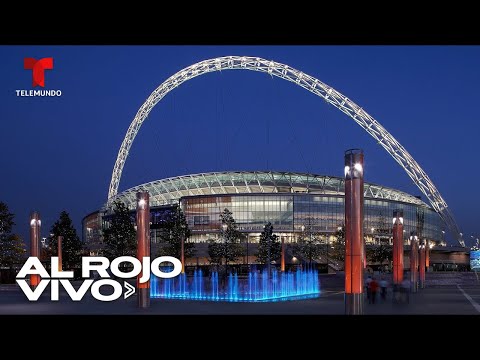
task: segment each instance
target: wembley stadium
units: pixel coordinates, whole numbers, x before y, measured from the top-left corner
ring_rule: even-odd
[[[289,172],[234,171],[236,172],[215,172],[180,176],[158,180],[133,187],[119,193],[108,201],[102,209],[85,217],[83,223],[86,242],[101,247],[100,229],[107,224],[112,212],[112,203],[118,200],[124,203],[131,211],[133,217],[136,207],[136,192],[147,190],[150,196],[151,216],[151,234],[152,252],[158,244],[158,239],[164,214],[179,205],[183,211],[192,234],[188,241],[196,244],[197,256],[193,263],[200,264],[208,264],[206,245],[209,240],[222,241],[220,215],[225,208],[231,211],[240,231],[244,236],[244,244],[250,246],[247,261],[255,264],[255,248],[264,225],[268,222],[272,223],[274,231],[286,244],[295,243],[298,237],[307,226],[322,237],[326,243],[333,244],[336,240],[335,232],[344,225],[344,178],[312,174]],[[391,221],[393,210],[402,209],[404,213],[404,228],[406,234],[415,231],[433,243],[442,243],[442,222],[438,214],[419,197],[394,189],[370,183],[364,183],[364,233],[366,244],[391,243],[392,235]]]
[[[344,178],[331,176],[293,172],[253,171],[230,171],[205,173],[179,176],[153,181],[118,192],[124,166],[137,134],[153,108],[170,92],[185,82],[202,75],[217,71],[246,70],[267,74],[290,82],[319,97],[345,114],[371,136],[400,166],[417,187],[421,196],[409,194],[398,190],[370,183],[364,183],[364,218],[363,222],[364,238],[366,244],[392,243],[392,216],[394,210],[403,210],[404,218],[405,246],[409,243],[409,236],[413,232],[430,244],[445,245],[445,229],[449,232],[461,247],[449,248],[449,258],[442,257],[436,261],[442,265],[466,263],[463,234],[457,224],[451,210],[430,178],[405,148],[375,119],[360,106],[344,95],[315,77],[282,63],[251,56],[225,56],[201,61],[178,71],[167,79],[152,92],[139,109],[129,127],[121,145],[114,165],[106,202],[101,209],[86,216],[82,222],[83,239],[93,255],[102,249],[102,229],[108,226],[112,213],[112,204],[119,199],[130,209],[134,221],[137,191],[147,191],[150,195],[150,238],[153,254],[160,245],[159,239],[166,214],[177,207],[183,209],[191,234],[188,240],[196,245],[196,259],[186,259],[186,264],[193,261],[195,265],[208,264],[207,244],[212,241],[222,241],[220,215],[224,209],[230,209],[243,237],[239,241],[245,244],[246,255],[242,261],[248,265],[255,262],[255,248],[265,224],[271,221],[274,233],[286,244],[296,243],[306,227],[322,238],[327,249],[336,242],[345,220],[344,207]],[[293,256],[286,261],[295,261]]]

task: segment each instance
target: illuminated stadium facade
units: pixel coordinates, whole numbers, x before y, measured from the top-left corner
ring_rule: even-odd
[[[136,194],[140,191],[148,191],[150,195],[152,255],[156,250],[166,213],[179,206],[184,210],[192,235],[188,241],[195,243],[197,248],[196,265],[207,264],[206,245],[209,240],[221,241],[220,213],[226,208],[232,212],[243,238],[238,241],[245,242],[247,255],[244,261],[248,265],[255,261],[254,256],[260,233],[267,222],[272,222],[275,232],[287,244],[296,242],[306,226],[322,238],[328,250],[330,244],[336,241],[336,234],[344,223],[344,178],[289,172],[219,172],[180,176],[159,180],[136,186],[118,193],[122,172],[131,148],[140,129],[154,107],[175,88],[196,77],[218,71],[235,70],[249,70],[274,76],[296,85],[316,95],[345,114],[371,136],[390,155],[412,180],[425,199],[393,189],[365,182],[364,191],[364,235],[366,244],[386,242],[391,243],[393,210],[402,209],[404,214],[405,246],[411,232],[415,231],[418,236],[433,243],[445,244],[445,228],[464,247],[463,236],[449,207],[430,178],[405,148],[374,118],[350,99],[315,77],[282,63],[251,56],[226,56],[201,61],[184,68],[163,81],[148,97],[139,109],[129,127],[120,148],[114,165],[106,203],[101,210],[86,216],[83,220],[83,238],[94,251],[101,248],[101,229],[108,226],[114,201],[120,200],[131,210],[133,222],[136,205]]]
[[[107,226],[112,203],[117,200],[122,201],[134,214],[136,205],[136,192],[141,191],[148,191],[150,195],[151,213],[151,233],[152,251],[159,246],[158,239],[164,213],[179,205],[185,214],[192,235],[188,241],[196,243],[198,258],[194,261],[200,264],[207,264],[206,244],[210,240],[221,241],[221,230],[220,213],[227,207],[232,212],[239,229],[245,238],[241,241],[250,244],[249,263],[255,262],[255,248],[264,225],[268,222],[272,223],[274,230],[287,244],[294,243],[302,232],[302,226],[306,226],[321,237],[325,243],[332,243],[336,241],[335,233],[344,225],[344,178],[301,173],[285,172],[213,172],[175,177],[155,181],[133,187],[118,194],[109,200],[100,212],[91,214],[84,219],[84,233],[86,242],[90,242],[99,236],[99,227]],[[405,235],[406,241],[411,231],[419,232],[423,238],[440,243],[442,239],[442,222],[437,213],[419,198],[401,191],[365,182],[364,192],[365,200],[364,232],[366,243],[391,243],[391,221],[393,210],[403,208]]]

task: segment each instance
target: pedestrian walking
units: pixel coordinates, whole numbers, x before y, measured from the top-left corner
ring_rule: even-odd
[[[370,284],[372,280],[371,276],[369,275],[365,281],[365,291],[367,295],[367,299],[369,304],[371,303],[370,288]]]
[[[381,293],[381,297],[384,302],[386,299],[388,283],[386,279],[382,276],[382,277],[379,284],[380,285]]]

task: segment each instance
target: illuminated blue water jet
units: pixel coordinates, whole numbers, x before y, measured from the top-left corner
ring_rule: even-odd
[[[234,302],[268,302],[319,297],[320,293],[320,287],[318,274],[316,270],[298,270],[294,272],[283,272],[272,271],[271,277],[268,276],[267,268],[262,273],[256,272],[250,272],[246,278],[239,278],[237,273],[229,274],[226,282],[219,280],[219,272],[212,272],[208,278],[203,276],[202,270],[195,270],[193,277],[187,277],[185,273],[170,279],[161,279],[152,274],[150,292],[151,298],[157,298],[191,300],[223,301]]]

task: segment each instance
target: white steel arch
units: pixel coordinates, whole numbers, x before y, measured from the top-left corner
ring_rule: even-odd
[[[464,246],[462,235],[448,206],[431,180],[419,165],[401,144],[379,123],[359,106],[342,94],[319,80],[311,76],[284,64],[256,57],[242,56],[227,56],[206,60],[196,63],[181,70],[170,77],[155,89],[140,108],[128,129],[119,151],[114,167],[108,195],[110,201],[117,193],[123,168],[132,144],[141,126],[154,106],[168,93],[185,82],[193,78],[207,73],[224,70],[247,70],[263,72],[291,82],[317,95],[349,116],[378,142],[394,159],[405,171],[429,201],[433,209],[437,211],[455,238]]]

